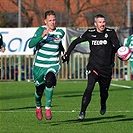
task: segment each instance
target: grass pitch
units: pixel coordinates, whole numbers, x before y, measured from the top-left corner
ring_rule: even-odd
[[[109,97],[107,103],[107,111],[105,115],[100,115],[99,111],[100,107],[99,92],[98,84],[97,83],[94,89],[91,102],[87,109],[85,121],[81,122],[77,121],[77,117],[80,111],[81,102],[82,96],[86,86],[86,81],[58,81],[54,92],[52,104],[52,113],[53,117],[52,120],[45,120],[44,117],[42,121],[38,121],[35,115],[35,109],[34,90],[35,90],[33,82],[0,82],[0,133],[133,133],[133,88],[130,87],[133,86],[132,81],[112,81],[112,85],[110,87],[109,93]],[[45,94],[42,100],[43,106],[45,106]],[[44,112],[44,107],[43,110]]]

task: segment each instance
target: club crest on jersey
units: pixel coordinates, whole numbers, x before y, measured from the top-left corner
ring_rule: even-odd
[[[107,32],[105,35],[105,38],[109,37],[108,36]]]

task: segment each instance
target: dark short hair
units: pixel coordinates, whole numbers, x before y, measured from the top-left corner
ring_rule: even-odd
[[[105,16],[101,14],[97,14],[94,18],[94,20],[95,22],[97,18],[105,18]]]
[[[44,18],[45,18],[46,20],[47,16],[52,15],[56,16],[55,12],[53,10],[49,10],[45,12]]]

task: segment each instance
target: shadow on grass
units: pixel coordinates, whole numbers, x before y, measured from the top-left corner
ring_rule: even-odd
[[[87,125],[90,124],[88,125],[93,124],[107,123],[112,122],[120,122],[129,121],[133,121],[133,118],[126,118],[126,115],[118,115],[114,116],[102,117],[91,118],[87,118],[81,121],[77,120],[68,120],[63,122],[70,123],[83,123],[83,125]]]
[[[87,118],[82,121],[76,120],[78,119],[73,120],[59,121],[53,122],[55,121],[45,122],[46,125],[47,124],[51,124],[51,126],[55,126],[65,124],[63,123],[68,124],[78,123],[77,124],[79,123],[85,125],[98,124],[103,123],[116,122],[131,121],[133,120],[133,118],[124,118],[127,116],[123,115],[118,115],[114,116],[102,117],[91,118]],[[40,124],[44,124],[45,123],[40,123]]]
[[[34,108],[35,110],[35,106],[29,106],[31,107],[26,107],[14,108],[4,109],[0,109],[0,111],[14,111],[17,110],[15,111],[19,110],[32,109]]]
[[[4,96],[6,95],[4,95],[0,96],[0,101],[4,100],[2,101],[4,101],[12,99],[21,99],[25,98],[34,97],[34,93],[26,93],[28,94],[24,93],[23,94],[19,94],[13,95],[15,94],[9,95]]]
[[[78,121],[77,119],[72,120],[58,121],[54,121],[50,120],[52,121],[39,122],[39,124],[45,125],[50,124],[52,126],[56,126],[61,125],[68,124],[72,125],[70,124],[77,124],[88,125],[97,124],[106,123],[117,122],[132,121],[133,121],[133,118],[126,118],[126,116],[124,115],[117,115],[115,116],[101,117],[91,118],[87,118],[82,121]]]

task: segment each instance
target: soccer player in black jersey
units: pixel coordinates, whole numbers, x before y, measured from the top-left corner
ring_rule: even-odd
[[[0,49],[3,54],[5,51],[5,46],[3,42],[3,37],[1,33],[0,34]]]
[[[112,74],[112,69],[114,66],[114,57],[117,50],[120,46],[120,44],[114,29],[106,28],[105,24],[106,24],[104,15],[99,14],[95,16],[94,21],[95,28],[91,29],[88,29],[84,34],[80,36],[71,43],[67,51],[62,57],[63,62],[69,62],[69,57],[71,53],[71,52],[75,47],[78,44],[85,41],[88,41],[90,45],[90,51],[89,61],[87,65],[87,71],[88,79],[88,83],[82,98],[81,110],[79,116],[78,115],[78,120],[82,120],[85,118],[85,114],[87,107],[91,100],[93,90],[96,82],[100,83],[99,84],[100,90],[100,106],[101,104],[100,110],[100,114],[103,115],[106,113],[106,101],[108,97],[108,92],[111,80]]]

